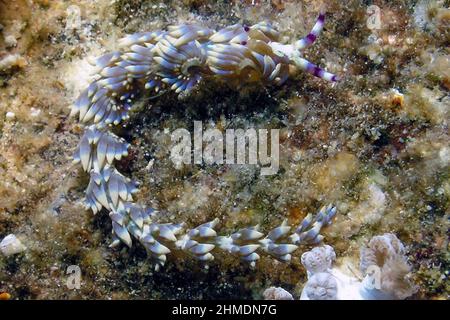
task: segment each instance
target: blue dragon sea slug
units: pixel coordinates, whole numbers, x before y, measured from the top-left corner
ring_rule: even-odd
[[[362,280],[348,274],[349,267],[344,264],[334,266],[336,255],[333,248],[327,245],[320,246],[302,254],[301,262],[307,271],[308,280],[303,289],[300,300],[390,300],[405,299],[415,293],[417,289],[408,275],[411,271],[411,266],[408,261],[403,243],[393,233],[387,233],[382,235],[374,236],[367,245],[361,248],[360,261],[360,269],[362,276]]]
[[[145,208],[133,201],[133,194],[138,191],[138,184],[121,174],[114,166],[115,161],[127,156],[128,143],[108,130],[112,124],[117,125],[128,118],[128,112],[137,92],[145,89],[157,92],[172,90],[181,96],[191,93],[202,80],[209,78],[220,78],[226,81],[243,83],[257,81],[269,84],[281,85],[287,80],[290,68],[297,68],[329,81],[337,81],[337,77],[301,57],[301,51],[311,45],[319,35],[324,26],[324,14],[320,14],[312,30],[306,37],[291,44],[279,44],[279,33],[268,23],[261,23],[251,26],[237,24],[216,31],[197,25],[170,26],[167,30],[130,34],[119,41],[120,50],[108,53],[92,61],[95,70],[93,80],[72,106],[71,115],[76,116],[86,128],[74,157],[90,175],[90,181],[86,191],[86,207],[96,213],[103,209],[107,210],[112,221],[113,247],[123,243],[131,247],[133,238],[140,242],[155,260],[156,270],[165,263],[167,256],[172,250],[181,250],[202,261],[211,261],[215,250],[224,250],[254,265],[262,253],[283,261],[289,261],[300,243],[318,243],[322,241],[321,228],[329,224],[336,213],[336,208],[330,205],[322,208],[316,215],[309,215],[294,229],[285,222],[265,235],[259,231],[258,226],[243,228],[230,235],[218,236],[214,228],[220,223],[217,219],[187,230],[183,224],[163,223],[156,221],[153,209]]]

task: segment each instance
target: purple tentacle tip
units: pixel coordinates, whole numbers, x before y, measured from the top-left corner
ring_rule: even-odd
[[[307,41],[311,43],[315,41],[317,37],[317,36],[311,33],[309,34],[308,34],[306,38],[307,38]]]
[[[320,21],[322,24],[325,20],[325,15],[326,14],[323,13],[319,14],[318,21]]]

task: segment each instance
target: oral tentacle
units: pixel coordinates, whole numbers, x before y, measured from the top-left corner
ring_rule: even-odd
[[[328,81],[335,82],[339,80],[338,76],[331,73],[323,69],[303,58],[298,55],[294,55],[293,60],[295,64],[298,68],[307,72],[317,77]]]
[[[325,15],[324,13],[320,13],[318,18],[314,26],[310,32],[307,36],[297,41],[294,45],[297,50],[302,50],[308,47],[314,43],[314,42],[320,34],[323,29],[325,20]]]

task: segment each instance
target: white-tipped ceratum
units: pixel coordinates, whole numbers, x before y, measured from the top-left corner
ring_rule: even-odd
[[[322,241],[321,229],[330,223],[336,212],[333,206],[324,207],[317,215],[308,215],[295,230],[285,222],[265,235],[257,226],[245,227],[227,236],[218,236],[215,229],[219,223],[218,218],[187,230],[183,224],[163,223],[156,221],[154,210],[145,208],[133,201],[133,194],[138,191],[138,184],[121,174],[115,167],[115,161],[127,156],[128,143],[110,131],[112,125],[117,125],[128,118],[133,99],[144,90],[158,92],[171,90],[182,96],[190,93],[204,79],[217,78],[236,83],[260,81],[267,84],[281,85],[287,80],[291,66],[306,71],[318,77],[334,82],[338,78],[300,57],[302,50],[312,44],[323,28],[324,17],[321,13],[312,31],[304,38],[292,44],[279,44],[280,34],[268,23],[261,23],[251,26],[236,24],[217,31],[198,25],[182,25],[169,27],[165,30],[137,33],[122,38],[118,43],[119,49],[89,61],[93,66],[93,81],[81,94],[72,106],[71,115],[77,117],[80,123],[87,126],[73,158],[91,176],[86,192],[85,206],[95,213],[105,209],[112,220],[113,247],[121,243],[131,246],[134,239],[143,245],[155,260],[157,269],[165,263],[168,254],[173,250],[179,250],[201,261],[211,261],[214,257],[214,250],[224,250],[253,265],[263,253],[281,261],[289,261],[293,252],[303,243],[317,244]]]

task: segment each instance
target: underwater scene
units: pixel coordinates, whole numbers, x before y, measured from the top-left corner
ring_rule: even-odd
[[[0,300],[449,300],[450,290],[449,217],[450,181],[450,1],[446,0],[315,0],[97,0],[0,0]]]

